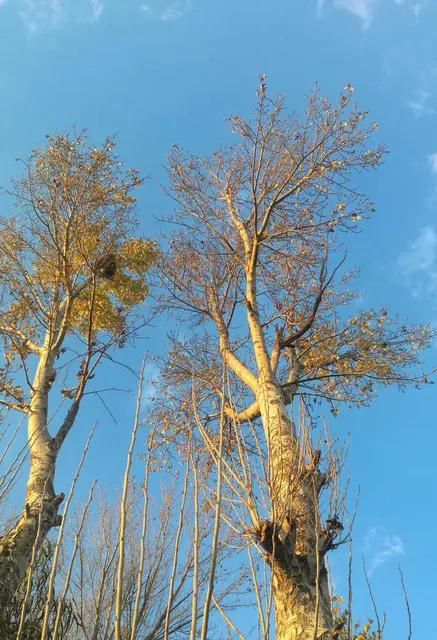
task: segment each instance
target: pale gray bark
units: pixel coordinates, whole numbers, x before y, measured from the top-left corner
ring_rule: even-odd
[[[293,425],[287,414],[285,397],[281,386],[276,377],[275,360],[269,355],[257,308],[257,297],[254,258],[247,269],[247,319],[259,374],[258,378],[257,401],[266,439],[268,456],[269,488],[272,522],[263,522],[260,533],[260,542],[268,554],[267,558],[271,566],[277,640],[316,640],[330,637],[333,625],[327,570],[324,555],[327,550],[325,540],[320,540],[321,529],[318,500],[324,478],[316,466],[306,466],[301,449],[301,444],[294,431]]]
[[[56,496],[53,485],[57,452],[53,444],[53,439],[49,434],[47,421],[48,409],[48,396],[53,374],[53,365],[56,354],[50,347],[48,338],[45,346],[42,350],[32,385],[28,419],[28,444],[30,452],[30,459],[25,501],[23,512],[13,527],[0,538],[0,608],[4,611],[20,584],[24,580],[30,561],[34,544],[44,540],[51,528],[60,524],[58,508],[64,497],[63,493]],[[37,542],[38,527],[39,533]]]
[[[329,638],[333,625],[327,570],[324,555],[327,549],[324,536],[319,533],[321,529],[318,505],[318,497],[323,477],[316,467],[312,468],[303,463],[299,443],[293,432],[292,424],[286,413],[285,403],[280,387],[272,379],[264,380],[261,375],[259,395],[260,410],[269,450],[269,467],[272,522],[263,522],[260,533],[260,541],[267,554],[267,558],[272,570],[272,584],[275,609],[276,635],[277,640],[314,640],[318,638]]]
[[[0,536],[0,605],[3,610],[26,573],[32,552],[37,550],[51,528],[59,524],[58,508],[64,495],[57,496],[53,486],[57,457],[75,421],[86,385],[109,348],[115,344],[121,345],[135,330],[135,321],[129,324],[129,311],[145,297],[144,276],[156,257],[152,244],[138,239],[142,258],[129,265],[129,280],[141,285],[132,303],[124,299],[124,288],[116,284],[111,293],[100,291],[105,303],[97,302],[98,281],[110,279],[123,267],[123,251],[129,247],[136,224],[132,215],[135,201],[131,193],[142,181],[135,170],[124,171],[118,158],[112,155],[113,141],[109,139],[97,150],[82,134],[49,136],[48,148],[34,149],[28,160],[24,160],[25,175],[14,183],[12,193],[21,214],[0,221],[2,240],[0,247],[2,302],[0,317],[0,333],[5,345],[6,376],[3,368],[0,404],[27,414],[29,459],[29,468],[23,512],[11,528]],[[87,342],[72,387],[61,389],[61,397],[72,400],[63,420],[55,432],[48,424],[48,406],[51,387],[55,379],[58,356],[65,350],[62,345],[69,334],[77,330]],[[17,368],[21,368],[28,390],[24,393],[21,385],[14,386]],[[34,375],[30,371],[35,357],[38,361]],[[111,307],[111,313],[102,312],[106,303]]]

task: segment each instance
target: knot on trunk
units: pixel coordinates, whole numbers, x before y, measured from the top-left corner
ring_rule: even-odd
[[[61,493],[56,495],[54,501],[56,507],[58,507],[63,501],[65,497],[65,494],[61,492]]]
[[[24,513],[25,520],[34,519],[37,523],[40,519],[42,529],[47,531],[53,527],[60,526],[62,520],[62,516],[58,515],[57,511],[65,496],[63,492],[52,497],[48,496],[43,497],[41,501],[37,500],[31,504],[27,503],[25,504]]]
[[[291,561],[295,554],[296,525],[289,517],[285,517],[281,525],[267,520],[262,521],[256,533],[259,542],[268,555],[268,560],[271,564],[273,560],[277,563],[285,570],[287,570]]]
[[[339,539],[344,529],[343,524],[339,521],[338,517],[334,515],[326,520],[326,524],[325,528],[322,533],[322,539],[321,552],[326,553],[330,550],[337,548],[343,541]]]
[[[320,464],[322,461],[322,453],[320,449],[315,448],[310,450],[309,459],[304,463],[302,471],[302,479],[306,480],[310,480],[315,490],[317,495],[319,495],[323,487],[328,484],[328,477],[320,468]]]

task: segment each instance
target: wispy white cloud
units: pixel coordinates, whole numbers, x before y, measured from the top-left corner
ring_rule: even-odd
[[[414,116],[417,118],[433,115],[437,112],[437,64],[433,63],[430,64],[428,60],[417,61],[411,64],[410,60],[404,59],[404,68],[409,67],[414,74],[414,78],[412,83],[415,89],[411,99],[406,104],[412,111]]]
[[[430,169],[432,174],[437,175],[437,152],[435,152],[428,155],[428,161]]]
[[[62,24],[64,17],[64,11],[61,0],[21,0],[19,14],[26,28],[31,35],[43,30],[50,30],[58,28]]]
[[[428,4],[428,0],[395,0],[395,4],[401,7],[405,7],[412,11],[417,20],[418,19],[423,10]]]
[[[345,10],[356,16],[361,22],[363,29],[365,30],[369,28],[374,18],[374,11],[377,0],[335,0],[334,6]]]
[[[18,0],[17,4],[20,17],[30,35],[55,30],[72,22],[97,22],[101,17],[103,10],[103,0]]]
[[[409,288],[413,296],[417,298],[422,298],[430,296],[434,296],[437,292],[437,231],[431,226],[424,226],[419,232],[416,238],[412,241],[408,247],[399,257],[398,264],[404,280]]]
[[[365,30],[369,28],[373,20],[375,6],[379,0],[316,0],[317,15],[321,18],[325,7],[329,4],[335,8],[338,9],[344,10],[352,14],[360,20],[363,28]]]
[[[325,0],[317,0],[317,12],[318,16],[321,16],[323,12],[323,9],[325,4]]]
[[[91,12],[90,19],[94,22],[99,20],[103,12],[103,1],[101,0],[91,0]]]
[[[429,193],[428,201],[430,206],[435,209],[437,202],[437,152],[433,152],[427,156],[428,165],[431,175],[431,185]]]
[[[390,534],[382,527],[377,526],[370,529],[365,538],[365,552],[368,557],[366,563],[368,572],[370,576],[380,567],[394,558],[403,555],[405,551],[403,541],[398,535]]]
[[[144,15],[150,18],[159,20],[163,22],[169,22],[177,20],[181,18],[191,11],[193,7],[191,0],[183,0],[176,2],[168,3],[161,0],[155,0],[148,3],[144,3],[139,6]]]
[[[415,273],[419,271],[427,270],[433,266],[435,262],[437,249],[437,235],[432,226],[425,226],[420,230],[416,239],[411,242],[409,247],[401,256],[399,260],[400,265],[407,271],[411,273]]]
[[[178,20],[185,12],[184,8],[179,4],[175,4],[168,7],[161,13],[161,18],[164,21]]]
[[[408,101],[407,106],[412,110],[415,117],[419,118],[427,115],[431,115],[435,113],[435,109],[430,103],[432,96],[431,92],[426,90],[422,90],[415,93],[415,97]]]
[[[382,0],[316,0],[317,12],[319,16],[322,15],[324,7],[330,2],[333,7],[347,11],[360,20],[363,30],[367,30],[371,25],[374,20],[376,10],[378,6],[382,4]],[[422,11],[428,4],[429,0],[393,0],[396,6],[405,8],[411,10],[417,20]]]

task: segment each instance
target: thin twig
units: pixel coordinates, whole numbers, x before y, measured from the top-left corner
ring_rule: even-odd
[[[176,535],[175,540],[174,547],[172,571],[170,579],[169,592],[164,624],[164,640],[168,640],[169,636],[170,618],[174,596],[174,587],[178,561],[180,537],[184,521],[184,516],[189,474],[189,459],[188,457],[186,472],[184,478],[183,488]]]
[[[139,418],[141,406],[143,380],[144,376],[145,358],[142,363],[140,371],[136,407],[135,415],[127,457],[123,482],[122,496],[120,506],[119,545],[119,546],[115,609],[115,617],[114,630],[115,640],[122,640],[121,619],[122,609],[123,575],[124,570],[125,548],[127,497],[132,459],[139,423]]]
[[[404,579],[404,576],[400,565],[398,565],[399,574],[400,574],[401,583],[405,601],[408,617],[408,627],[409,631],[407,640],[411,640],[412,636],[412,616],[409,601],[407,592]]]
[[[215,509],[215,514],[211,557],[210,572],[208,582],[207,591],[204,604],[203,619],[200,640],[207,640],[209,616],[211,601],[213,593],[217,557],[218,541],[221,517],[222,483],[223,444],[224,420],[224,402],[222,397],[221,406],[219,441],[219,446],[217,466],[216,500]]]
[[[353,640],[352,633],[352,603],[353,599],[352,582],[352,559],[353,561],[352,552],[352,536],[350,536],[348,544],[348,606],[347,610],[348,620],[347,624],[348,640]]]
[[[65,527],[66,519],[75,488],[93,436],[96,428],[96,423],[94,425],[83,450],[80,461],[73,479],[67,499],[65,503],[57,539],[54,550],[52,563],[48,585],[48,590],[45,603],[43,624],[41,632],[41,636],[40,640],[46,640],[48,629],[50,610],[54,589],[54,585],[58,564],[59,553]]]
[[[239,640],[245,640],[244,636],[242,634],[235,625],[226,613],[217,600],[213,594],[212,597],[212,601],[215,607],[219,612],[230,629],[232,629],[237,636]]]
[[[362,558],[363,569],[366,583],[368,588],[369,593],[372,603],[377,624],[378,640],[381,640],[382,636],[382,629],[380,619],[373,592],[368,576],[364,558]]]
[[[74,537],[74,542],[66,577],[63,592],[58,602],[55,622],[51,640],[57,640],[57,636],[60,625],[63,606],[65,601],[66,595],[68,591],[75,559],[82,531],[88,510],[93,498],[93,494],[96,483],[96,481],[94,481],[91,487],[87,501],[83,510],[78,529]]]
[[[189,640],[195,640],[197,631],[198,607],[198,597],[199,579],[198,575],[199,571],[199,502],[199,494],[198,473],[197,462],[194,458],[191,446],[190,451],[190,458],[193,471],[194,493],[194,529],[193,552],[192,605],[191,623]]]
[[[140,556],[137,574],[137,585],[135,602],[131,628],[131,640],[135,640],[136,636],[140,607],[141,595],[143,583],[143,574],[145,558],[145,542],[147,529],[148,507],[149,495],[148,491],[149,485],[149,480],[151,457],[151,452],[153,444],[154,430],[153,430],[149,440],[145,468],[143,488],[143,503],[142,528],[140,542]]]

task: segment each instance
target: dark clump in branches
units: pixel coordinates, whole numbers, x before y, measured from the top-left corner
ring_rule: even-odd
[[[114,253],[110,253],[98,259],[95,266],[96,270],[96,274],[104,278],[111,278],[115,275],[117,267],[116,257]]]

